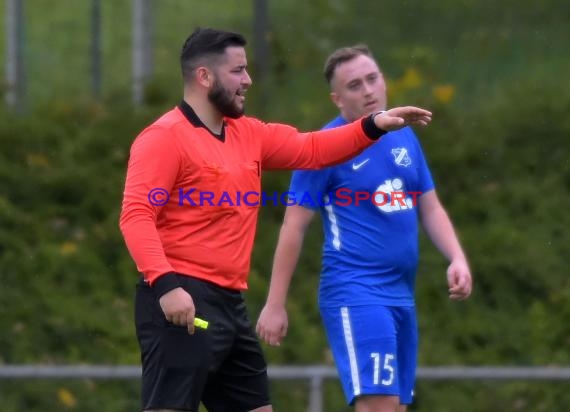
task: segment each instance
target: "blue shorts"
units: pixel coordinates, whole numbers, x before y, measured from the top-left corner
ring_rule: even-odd
[[[356,307],[324,308],[320,309],[328,339],[348,404],[352,406],[358,396],[366,395],[399,396],[401,404],[412,404],[416,370],[418,341],[415,307],[371,306],[354,306]]]

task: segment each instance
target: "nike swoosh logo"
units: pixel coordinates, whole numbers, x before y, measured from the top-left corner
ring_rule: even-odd
[[[368,157],[367,159],[359,163],[353,163],[352,165],[352,169],[356,171],[357,170],[358,170],[362,167],[367,163],[368,163],[370,159]]]

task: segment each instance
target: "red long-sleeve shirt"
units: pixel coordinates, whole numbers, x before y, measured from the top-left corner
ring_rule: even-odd
[[[374,142],[364,132],[360,121],[340,128],[310,133],[300,133],[294,128],[286,125],[266,123],[244,116],[237,119],[226,119],[222,138],[214,136],[203,124],[187,104],[182,103],[142,131],[131,147],[120,219],[120,227],[129,251],[139,270],[151,285],[163,274],[175,272],[206,280],[227,288],[239,290],[246,289],[259,206],[252,206],[260,197],[251,196],[237,206],[236,195],[248,192],[261,193],[261,170],[278,169],[314,169],[338,163],[353,157]],[[233,200],[218,202],[224,192]],[[166,200],[166,192],[170,199],[162,206],[155,205],[161,200]],[[213,206],[203,199],[207,197],[214,195]]]

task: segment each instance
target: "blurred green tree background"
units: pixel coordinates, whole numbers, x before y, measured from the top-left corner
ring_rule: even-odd
[[[570,57],[570,7],[567,1],[411,0],[386,2],[326,0],[294,1],[269,3],[269,72],[260,85],[255,83],[248,96],[248,113],[270,121],[289,122],[304,130],[319,128],[336,114],[321,72],[325,57],[335,48],[361,42],[369,43],[388,78],[389,105],[409,104],[425,106],[434,112],[433,125],[418,131],[442,199],[454,221],[471,262],[476,284],[470,301],[456,303],[448,301],[445,277],[446,262],[425,238],[421,239],[422,258],[417,281],[417,302],[420,326],[420,366],[457,365],[570,365],[570,337],[569,214],[563,210],[570,204]],[[197,25],[239,30],[253,43],[253,2],[204,2],[165,0],[155,3],[155,72],[145,92],[145,105],[136,108],[131,105],[131,2],[102,1],[103,88],[101,100],[91,97],[89,70],[89,1],[37,0],[25,2],[25,48],[28,112],[18,116],[5,107],[0,110],[0,364],[139,364],[132,320],[134,285],[138,276],[117,228],[129,144],[144,126],[178,103],[182,93],[178,57],[183,41]],[[504,382],[419,382],[414,411],[570,411],[568,383]],[[130,411],[138,409],[138,382],[72,381],[2,381],[0,387],[2,411]],[[292,287],[289,304],[290,331],[281,348],[264,347],[270,364],[332,364],[316,305],[321,239],[320,225],[313,224]],[[264,302],[283,207],[269,206],[261,209],[247,298],[254,323]],[[275,410],[305,410],[307,403],[306,385],[274,382]],[[326,411],[348,411],[337,382],[326,383]],[[263,185],[265,191],[286,191],[290,173],[266,173]],[[255,55],[248,49],[250,66],[255,67]]]

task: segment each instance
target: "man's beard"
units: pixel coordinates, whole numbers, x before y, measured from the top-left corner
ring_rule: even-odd
[[[244,113],[243,108],[239,108],[234,101],[235,94],[232,94],[221,85],[221,83],[215,80],[213,87],[208,94],[208,98],[211,103],[215,106],[217,110],[225,116],[231,118],[235,119],[241,117]]]

